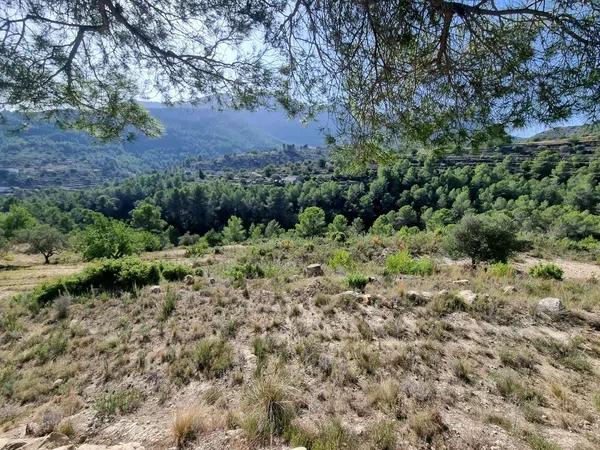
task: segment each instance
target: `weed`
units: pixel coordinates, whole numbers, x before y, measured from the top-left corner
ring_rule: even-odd
[[[539,435],[530,433],[526,435],[526,440],[527,442],[533,450],[561,450],[561,447],[554,443]]]
[[[506,348],[501,350],[499,354],[500,359],[503,365],[509,367],[513,369],[518,370],[534,371],[536,367],[536,362],[533,356],[529,352],[523,351],[518,351]]]
[[[369,281],[368,277],[362,274],[358,273],[353,273],[346,276],[346,282],[350,288],[358,290],[362,292],[365,288]]]
[[[463,359],[456,359],[453,365],[453,370],[456,377],[462,381],[466,383],[471,383],[474,377],[474,373],[472,368],[469,363],[469,362]]]
[[[281,377],[276,374],[268,374],[255,380],[249,388],[247,398],[247,404],[250,409],[243,422],[242,427],[250,441],[258,444],[267,443],[275,436],[282,436],[289,426],[295,414],[295,403],[289,388]]]
[[[396,423],[392,421],[381,421],[383,422],[376,423],[370,432],[372,447],[373,450],[394,450],[397,448]]]
[[[490,265],[487,273],[492,276],[500,278],[513,277],[515,273],[515,268],[509,263],[497,262]]]
[[[430,409],[416,412],[409,420],[409,425],[410,427],[420,439],[428,443],[431,443],[435,437],[441,434],[446,430],[446,426],[443,422],[440,413],[435,409]]]
[[[208,338],[200,341],[192,352],[192,358],[197,369],[203,372],[207,377],[219,377],[225,372],[233,366],[233,348],[228,342],[221,338]]]
[[[523,377],[518,376],[517,373],[509,370],[505,370],[495,374],[495,380],[498,391],[502,396],[519,404],[535,401],[540,404],[544,404],[544,400],[540,393],[539,393],[530,386],[522,384],[519,380]]]
[[[124,389],[101,395],[95,402],[95,408],[99,416],[104,417],[110,417],[116,414],[127,414],[133,412],[141,405],[142,397],[142,393],[136,389]]]
[[[177,294],[170,288],[166,291],[164,300],[161,308],[160,319],[161,321],[165,321],[172,315],[176,308],[177,300]]]

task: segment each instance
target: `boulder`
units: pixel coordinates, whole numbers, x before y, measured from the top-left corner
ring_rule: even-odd
[[[413,303],[418,304],[423,304],[429,302],[434,296],[433,292],[425,291],[411,291],[406,292],[407,299]]]
[[[553,316],[562,314],[566,310],[561,300],[557,298],[548,297],[540,300],[536,307],[536,312],[539,313]]]
[[[161,287],[157,285],[154,285],[149,288],[150,293],[154,294],[158,294],[162,292]]]
[[[186,285],[192,285],[195,283],[195,279],[194,276],[188,274],[188,275],[185,276],[183,280]]]
[[[478,296],[478,295],[470,290],[462,290],[457,293],[458,297],[463,300],[466,304],[470,306],[471,305],[477,300]]]
[[[311,277],[323,276],[324,274],[321,264],[312,264],[308,266],[307,266],[304,271],[306,276]]]

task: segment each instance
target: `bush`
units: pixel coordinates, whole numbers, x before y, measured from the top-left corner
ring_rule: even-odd
[[[264,271],[258,264],[246,263],[241,264],[237,264],[233,267],[229,273],[234,280],[239,281],[246,279],[250,279],[263,278],[265,275]]]
[[[489,268],[488,273],[493,276],[502,278],[505,277],[510,277],[514,276],[515,272],[513,267],[510,263],[496,262],[498,263],[491,264]]]
[[[337,249],[339,250],[335,250],[329,261],[329,265],[334,269],[343,268],[347,270],[351,270],[355,268],[356,264],[351,255],[348,251],[341,249]]]
[[[346,281],[350,288],[361,290],[362,292],[368,283],[368,277],[358,273],[349,274],[346,278]]]
[[[141,405],[142,397],[141,392],[136,389],[126,389],[104,394],[97,399],[95,405],[95,409],[101,417],[109,417],[118,413],[121,414],[125,414],[133,412]]]
[[[522,247],[516,236],[515,223],[504,214],[497,214],[492,216],[484,215],[467,215],[455,226],[451,230],[446,242],[446,249],[453,256],[466,256],[470,258],[473,266],[482,261],[505,262],[516,251]]]
[[[388,256],[385,263],[386,267],[385,272],[391,275],[400,274],[419,275],[423,276],[432,274],[434,270],[434,262],[427,258],[414,259],[407,251],[402,251],[392,255]]]
[[[192,352],[191,356],[196,368],[202,372],[208,377],[215,378],[220,376],[233,366],[233,348],[228,342],[221,338],[207,338],[200,341]]]
[[[558,266],[554,264],[550,263],[549,264],[539,263],[531,268],[529,272],[531,276],[536,277],[534,278],[551,279],[562,280],[563,276],[563,270]]]
[[[159,283],[161,276],[161,271],[164,270],[163,277],[173,280],[180,279],[192,271],[189,267],[171,263],[167,263],[143,261],[134,257],[112,260],[102,260],[87,267],[81,273],[65,277],[51,282],[45,283],[35,288],[32,294],[33,305],[44,306],[63,294],[80,295],[89,292],[92,288],[107,291],[131,291],[142,286]]]
[[[163,278],[169,281],[180,281],[184,279],[186,275],[193,275],[195,270],[188,266],[180,264],[168,262],[160,262],[160,268]]]
[[[187,231],[185,234],[181,236],[178,240],[178,245],[181,246],[188,246],[196,244],[199,240],[200,236],[196,234],[191,234]]]
[[[193,245],[186,247],[185,254],[186,257],[197,257],[202,256],[207,253],[209,246],[205,239],[201,239]]]

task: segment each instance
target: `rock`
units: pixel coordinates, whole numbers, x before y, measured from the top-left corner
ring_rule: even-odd
[[[439,291],[438,291],[436,295],[436,296],[440,297],[448,295],[449,291],[447,289],[443,289]]]
[[[186,285],[192,285],[195,283],[195,279],[194,276],[188,274],[188,275],[185,276],[183,280]]]
[[[505,294],[509,294],[517,292],[517,290],[515,286],[510,285],[503,287],[503,293]]]
[[[470,280],[466,279],[461,279],[451,282],[455,285],[466,285],[470,283]]]
[[[68,446],[70,443],[70,439],[65,435],[61,433],[55,432],[51,433],[45,437],[41,443],[40,448],[47,449],[53,449],[64,446]],[[25,449],[29,450],[29,447],[25,447]]]
[[[321,264],[312,264],[308,266],[307,266],[304,271],[306,276],[311,277],[323,276],[324,274]]]
[[[162,291],[160,286],[156,285],[149,287],[149,289],[150,293],[154,294],[158,294]]]
[[[352,299],[361,300],[363,296],[363,294],[353,291],[345,291],[343,292],[335,295],[335,297],[339,298]]]
[[[561,300],[557,298],[548,297],[540,300],[536,307],[536,312],[538,313],[550,315],[557,315],[561,314],[565,312],[565,308]]]
[[[307,450],[306,447],[294,447],[296,448],[292,448],[291,450]]]
[[[477,300],[478,296],[478,295],[470,290],[462,290],[458,292],[457,296],[463,300],[467,305],[471,305]]]
[[[58,378],[60,379],[55,380],[53,384],[53,387],[56,388],[60,386],[62,383],[63,385],[64,380],[62,378]]]
[[[432,292],[426,291],[407,291],[406,294],[407,299],[413,303],[418,304],[422,304],[426,303],[431,300],[434,296]]]
[[[216,281],[215,279],[211,277],[211,278],[208,279],[209,284],[213,285],[217,282]]]

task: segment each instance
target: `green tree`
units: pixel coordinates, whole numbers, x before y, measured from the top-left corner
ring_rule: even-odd
[[[492,216],[486,215],[465,215],[458,224],[452,228],[445,244],[449,253],[456,256],[466,256],[470,258],[473,266],[482,261],[505,262],[521,245],[516,235],[516,227],[514,222],[504,214],[499,213]]]
[[[82,238],[83,256],[85,260],[90,260],[100,258],[120,258],[127,255],[130,255],[141,250],[134,230],[121,221],[110,219],[98,213],[91,214],[92,223],[84,229],[81,238]]]
[[[283,233],[283,230],[279,223],[275,220],[270,220],[267,224],[264,231],[264,236],[268,238],[270,238],[277,237]]]
[[[242,220],[236,216],[231,216],[228,221],[226,226],[223,228],[222,233],[224,241],[228,243],[236,243],[244,241],[246,238],[246,231],[243,226]]]
[[[147,202],[142,202],[134,209],[130,213],[132,219],[131,222],[133,227],[156,233],[162,232],[168,223],[161,218],[161,208],[155,205],[153,205]]]
[[[328,225],[328,236],[332,239],[340,242],[345,241],[348,235],[349,229],[348,222],[345,216],[339,214],[334,217],[333,222]]]
[[[324,210],[316,206],[312,206],[304,209],[298,216],[298,222],[295,227],[300,236],[305,237],[310,237],[322,235],[326,229],[325,214]]]
[[[9,209],[8,212],[1,217],[0,229],[4,229],[4,238],[10,239],[17,235],[18,231],[29,229],[36,225],[37,221],[25,207],[16,204],[12,204]]]
[[[600,6],[591,0],[520,1],[463,1],[435,0],[359,2],[342,1],[252,2],[238,0],[207,2],[198,0],[148,1],[29,0],[0,2],[0,72],[4,78],[0,90],[4,110],[13,107],[44,114],[66,126],[78,127],[105,139],[122,135],[132,126],[152,136],[161,131],[157,123],[136,99],[146,87],[168,101],[194,101],[208,97],[237,106],[255,106],[273,96],[291,113],[312,112],[325,105],[337,116],[342,134],[353,137],[358,145],[343,146],[350,162],[363,164],[386,156],[382,143],[418,141],[435,146],[445,142],[475,144],[503,136],[504,126],[521,126],[532,121],[550,123],[576,114],[596,118],[600,109],[597,59],[600,31]]]
[[[66,238],[62,232],[46,224],[41,224],[29,229],[23,230],[19,233],[18,238],[20,241],[25,242],[29,245],[28,252],[31,253],[40,253],[44,256],[45,264],[49,264],[51,255],[52,256],[65,247],[67,242]]]

